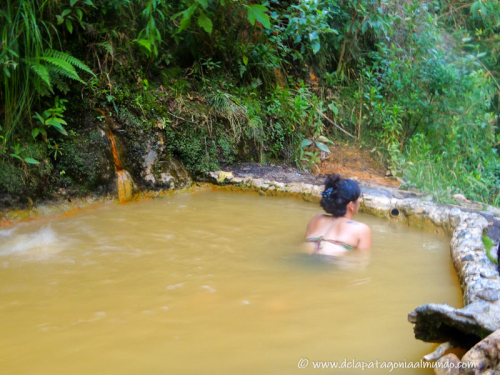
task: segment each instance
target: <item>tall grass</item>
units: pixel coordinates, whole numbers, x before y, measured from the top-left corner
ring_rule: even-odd
[[[36,20],[35,7],[39,4],[35,1],[22,1],[16,2],[8,1],[0,14],[0,24],[3,24],[0,55],[0,62],[3,66],[0,76],[3,82],[3,87],[0,93],[4,104],[4,119],[3,123],[4,131],[4,142],[10,141],[16,126],[31,115],[31,109],[36,95],[35,91],[30,90],[32,74],[30,75],[26,61],[34,59],[42,54],[44,47],[47,43],[42,37],[42,33]]]
[[[3,119],[2,123],[4,145],[11,142],[17,128],[22,124],[31,123],[33,105],[43,96],[48,96],[54,94],[54,85],[62,92],[69,90],[65,80],[67,78],[83,83],[76,71],[75,67],[92,74],[91,70],[82,62],[69,54],[61,52],[54,48],[53,37],[60,37],[56,26],[50,22],[44,21],[42,16],[46,9],[55,6],[56,1],[28,0],[8,0],[0,9],[0,25],[4,25],[2,31],[0,45],[0,80],[2,84],[0,91],[0,104],[0,115],[3,111]]]
[[[456,203],[456,201],[452,196],[457,193],[465,195],[468,199],[491,204],[498,206],[500,194],[498,180],[495,176],[498,172],[498,165],[489,167],[492,170],[479,171],[473,167],[469,167],[465,164],[455,165],[449,163],[438,156],[424,153],[418,154],[410,151],[407,156],[410,158],[411,162],[406,162],[402,165],[403,177],[408,185],[418,188],[420,191],[431,194],[441,203]],[[465,163],[465,160],[461,160],[460,163]]]

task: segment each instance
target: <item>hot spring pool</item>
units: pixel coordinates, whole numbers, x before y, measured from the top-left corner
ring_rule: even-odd
[[[308,219],[320,211],[319,205],[293,199],[208,191],[122,205],[103,205],[81,211],[71,217],[53,219],[43,218],[0,230],[0,331],[0,373],[9,375],[108,374],[232,374],[351,373],[387,374],[389,370],[341,370],[297,369],[301,357],[314,361],[418,361],[435,347],[414,339],[411,324],[407,322],[407,313],[423,303],[433,302],[461,306],[460,288],[450,260],[448,238],[360,214],[355,218],[372,226],[373,250],[368,268],[348,271],[299,253]],[[408,374],[433,374],[432,370],[407,370],[392,372]]]

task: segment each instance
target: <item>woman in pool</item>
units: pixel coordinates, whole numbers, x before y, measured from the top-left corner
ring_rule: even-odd
[[[336,256],[340,256],[357,249],[367,253],[371,246],[371,230],[367,225],[353,220],[352,219],[358,212],[360,204],[360,189],[357,183],[350,179],[343,179],[337,174],[330,174],[325,181],[325,187],[320,204],[327,214],[319,214],[312,218],[309,223],[306,232],[306,241],[307,251],[311,254],[318,254]]]

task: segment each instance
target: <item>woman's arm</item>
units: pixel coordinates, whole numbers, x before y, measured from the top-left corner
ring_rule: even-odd
[[[366,225],[363,225],[359,232],[359,240],[357,248],[360,250],[366,250],[364,251],[370,250],[372,244],[372,240],[371,231],[370,227]]]

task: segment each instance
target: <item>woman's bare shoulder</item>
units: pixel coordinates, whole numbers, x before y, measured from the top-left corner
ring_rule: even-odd
[[[316,215],[310,220],[310,223],[312,223],[316,225],[323,225],[326,223],[332,222],[331,221],[333,216],[320,213]]]
[[[345,223],[354,227],[352,228],[356,230],[356,231],[365,232],[371,232],[371,230],[369,226],[367,224],[359,222],[352,220],[350,220]]]
[[[328,216],[320,213],[320,214],[315,215],[309,222],[306,232],[306,236],[311,233],[314,232],[324,224],[325,218],[328,218]]]

